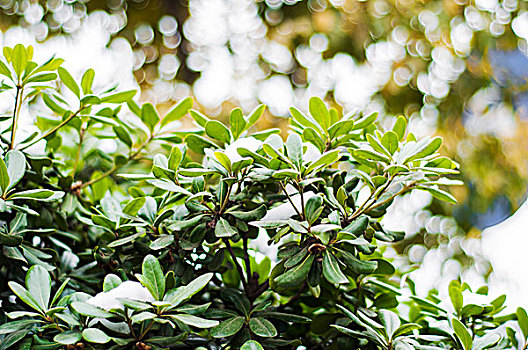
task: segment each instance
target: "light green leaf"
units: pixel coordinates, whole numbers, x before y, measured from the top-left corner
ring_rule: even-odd
[[[278,333],[275,327],[271,322],[266,319],[262,317],[256,317],[249,320],[249,326],[252,332],[257,335],[263,337],[276,337]]]
[[[303,146],[301,137],[297,134],[290,134],[287,139],[286,144],[286,148],[288,156],[293,163],[296,167],[296,168],[300,170],[302,165],[303,157]]]
[[[398,150],[399,142],[399,141],[398,137],[396,133],[392,131],[387,131],[383,136],[382,140],[381,141],[382,144],[389,152],[392,156]]]
[[[15,186],[18,183],[25,173],[26,167],[26,159],[23,153],[16,150],[12,150],[6,153],[5,160],[8,174],[9,178],[9,185],[6,190],[9,190]]]
[[[454,330],[457,337],[460,341],[464,349],[465,350],[471,350],[473,345],[473,341],[471,336],[469,332],[465,326],[458,319],[454,318],[452,318],[451,322]]]
[[[27,57],[26,50],[24,46],[20,44],[17,44],[14,48],[12,53],[11,62],[12,62],[13,68],[17,76],[17,77],[21,77],[26,67],[27,61]]]
[[[113,316],[113,314],[93,305],[89,304],[85,302],[77,301],[73,301],[70,305],[73,310],[82,315],[94,318],[108,318]]]
[[[236,108],[231,111],[230,118],[230,128],[233,135],[236,140],[242,133],[242,132],[246,130],[246,121],[244,118],[242,110],[240,108]]]
[[[213,276],[213,273],[207,273],[198,277],[192,281],[188,284],[184,286],[179,287],[168,292],[165,299],[171,303],[172,307],[176,307],[189,299],[205,287],[209,282]]]
[[[327,251],[324,256],[323,261],[323,274],[326,279],[331,283],[336,284],[340,284],[349,283],[349,281],[346,277],[342,272],[339,266],[338,260],[333,256],[333,254]]]
[[[254,340],[249,340],[245,342],[240,349],[241,350],[264,350],[264,349],[261,344]]]
[[[156,300],[162,300],[165,292],[165,277],[163,271],[159,262],[155,257],[151,255],[147,255],[143,261],[142,268],[142,275],[149,280],[153,290],[151,290],[146,286]]]
[[[121,284],[122,282],[121,278],[114,274],[109,274],[105,276],[103,283],[103,292],[107,292],[115,288]]]
[[[66,331],[56,335],[53,339],[56,342],[64,345],[68,345],[77,343],[81,338],[82,336],[80,331]]]
[[[338,160],[339,158],[339,152],[338,150],[334,150],[325,153],[320,156],[316,161],[309,165],[306,171],[307,174],[320,167],[326,167],[332,164]]]
[[[146,103],[142,106],[141,113],[141,119],[148,127],[152,132],[158,123],[160,121],[160,117],[157,112],[154,106],[150,103]]]
[[[176,319],[188,325],[199,328],[204,329],[211,328],[219,325],[219,322],[214,320],[209,320],[199,317],[191,315],[185,314],[176,314],[178,315],[173,315],[172,318]]]
[[[10,180],[7,168],[5,163],[4,160],[0,158],[0,187],[2,191],[2,195],[5,194],[9,186],[10,182]]]
[[[37,303],[42,310],[47,310],[49,306],[50,297],[51,289],[51,278],[49,272],[43,267],[38,265],[34,265],[28,270],[25,281],[28,290],[30,294]]]
[[[309,101],[309,107],[310,113],[315,120],[320,125],[323,130],[327,132],[330,126],[330,114],[324,102],[321,98],[317,97],[312,97]]]
[[[210,333],[213,338],[223,338],[231,336],[235,334],[244,326],[245,320],[243,316],[236,316],[238,317],[233,317],[223,321],[218,325],[211,329]]]
[[[118,104],[126,102],[130,100],[136,95],[137,91],[135,90],[131,90],[129,91],[125,91],[112,94],[101,98],[102,103],[109,103]]]
[[[80,97],[80,91],[79,87],[72,76],[71,75],[65,68],[61,67],[60,66],[57,70],[57,71],[61,80],[64,85],[78,97]]]
[[[187,97],[181,101],[168,113],[164,116],[161,122],[161,127],[165,126],[171,122],[181,119],[184,115],[186,115],[193,106],[193,100],[191,97]]]
[[[249,129],[252,126],[258,121],[263,114],[266,108],[266,106],[262,104],[258,106],[249,114],[249,115],[247,119],[245,130]]]
[[[44,312],[44,311],[39,305],[37,302],[29,292],[29,291],[19,284],[15,282],[11,281],[8,284],[8,285],[15,295],[19,297],[22,301],[35,310],[40,312]]]
[[[94,70],[90,68],[91,69],[86,70],[81,80],[81,87],[85,95],[93,93],[92,92],[92,87],[95,75],[95,71]]]
[[[215,227],[215,236],[220,238],[231,237],[237,234],[239,232],[229,224],[227,220],[220,218]]]
[[[445,191],[435,188],[431,187],[427,187],[419,186],[416,188],[422,190],[429,192],[434,197],[443,201],[454,204],[458,204],[456,198],[449,193]]]
[[[407,123],[406,117],[402,116],[398,116],[398,117],[393,127],[392,131],[397,135],[399,140],[402,141],[404,140]]]
[[[525,340],[528,338],[528,316],[526,312],[523,308],[519,307],[516,312],[517,320]]]
[[[6,199],[11,200],[27,200],[29,199],[39,201],[51,201],[62,198],[64,196],[64,192],[60,191],[54,191],[43,189],[36,189],[32,190],[29,190],[15,193],[11,195]]]
[[[207,135],[207,136],[225,143],[229,143],[231,140],[231,135],[229,130],[224,124],[220,122],[215,120],[211,120],[206,123],[205,127],[205,131]]]
[[[91,343],[104,344],[108,343],[111,339],[111,338],[102,331],[98,329],[94,328],[87,328],[82,331],[82,335],[83,339]]]

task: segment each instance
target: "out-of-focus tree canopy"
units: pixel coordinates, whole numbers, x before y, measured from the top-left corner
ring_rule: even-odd
[[[253,2],[244,0],[128,0],[40,0],[0,0],[0,30],[15,25],[27,28],[39,42],[56,35],[67,35],[81,27],[88,16],[94,16],[112,37],[122,36],[128,40],[134,53],[134,74],[143,91],[142,97],[163,104],[171,104],[183,95],[192,93],[203,110],[210,114],[225,117],[223,112],[236,103],[249,110],[260,102],[269,105],[267,124],[283,125],[288,114],[288,106],[294,104],[305,110],[310,96],[317,95],[344,111],[380,112],[382,123],[392,125],[395,115],[403,114],[408,118],[411,130],[418,135],[435,134],[443,136],[450,156],[460,162],[462,176],[466,185],[454,192],[460,204],[453,213],[434,201],[427,214],[454,215],[463,231],[474,235],[472,227],[479,229],[499,221],[520,205],[525,195],[528,176],[526,153],[528,146],[526,79],[528,75],[528,7],[525,2],[516,0],[446,0],[442,1],[384,0],[357,1],[353,0],[270,0]]]

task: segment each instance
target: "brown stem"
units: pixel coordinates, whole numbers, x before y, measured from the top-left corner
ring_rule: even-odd
[[[243,239],[244,259],[246,267],[247,280],[250,285],[251,283],[252,275],[251,271],[250,260],[248,250],[248,240],[246,236],[244,236]]]
[[[303,217],[302,213],[300,212],[294,204],[291,198],[287,192],[285,187],[283,183],[279,181],[279,183],[288,200],[296,212],[300,217]]]
[[[249,292],[248,287],[247,281],[246,281],[243,270],[239,263],[238,264],[237,258],[228,239],[224,237],[223,241],[229,253],[242,282],[246,295]]]
[[[77,189],[81,189],[89,186],[105,178],[110,175],[118,169],[116,165],[115,164],[112,168],[98,177],[91,180],[85,183],[80,184]]]

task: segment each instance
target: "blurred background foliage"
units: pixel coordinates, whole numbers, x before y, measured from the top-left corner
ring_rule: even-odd
[[[521,205],[525,197],[528,175],[526,152],[528,148],[528,96],[526,89],[528,74],[528,5],[522,0],[442,0],[438,1],[390,0],[269,0],[263,1],[223,0],[0,0],[0,28],[3,32],[15,26],[30,32],[38,43],[57,36],[70,36],[84,26],[96,23],[105,29],[109,36],[108,47],[115,38],[127,38],[133,57],[134,76],[142,91],[141,100],[156,102],[160,108],[169,108],[185,96],[193,95],[201,110],[224,120],[233,105],[241,105],[247,112],[260,102],[269,105],[262,127],[286,125],[290,104],[306,110],[309,97],[316,95],[345,112],[380,112],[382,125],[390,126],[397,115],[404,114],[409,120],[410,130],[419,136],[434,134],[444,137],[447,152],[460,163],[462,178],[466,185],[453,191],[460,204],[454,207],[440,204],[430,198],[403,198],[402,207],[392,215],[407,223],[407,240],[396,249],[407,263],[423,263],[427,252],[434,249],[440,255],[452,257],[441,268],[445,275],[458,275],[471,259],[479,275],[489,274],[489,265],[484,260],[474,263],[480,252],[463,237],[477,238],[483,228],[498,223]]]

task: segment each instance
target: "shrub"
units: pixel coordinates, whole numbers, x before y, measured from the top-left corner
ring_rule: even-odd
[[[454,197],[439,187],[458,183],[448,177],[458,172],[456,163],[438,153],[442,141],[439,137],[420,140],[406,130],[406,119],[398,116],[391,131],[376,127],[376,114],[364,116],[342,115],[315,96],[309,102],[309,116],[292,107],[291,127],[284,143],[280,129],[256,130],[255,125],[266,109],[260,105],[247,116],[237,107],[230,113],[228,126],[192,109],[192,100],[187,97],[162,117],[150,102],[139,106],[132,100],[136,91],[93,91],[94,70],[87,70],[78,83],[55,57],[40,65],[32,61],[32,47],[4,48],[5,62],[0,61],[0,73],[5,77],[0,89],[15,96],[13,113],[2,118],[11,125],[2,132],[3,158],[0,162],[1,214],[2,303],[1,348],[38,349],[162,349],[173,348],[292,349],[300,345],[312,349],[430,349],[455,348],[472,349],[526,347],[528,319],[524,310],[501,316],[505,297],[480,305],[464,302],[463,294],[471,288],[454,280],[449,287],[450,305],[443,306],[433,290],[426,299],[416,295],[413,282],[382,255],[386,246],[403,239],[405,233],[386,230],[380,220],[397,197],[416,190],[427,191],[440,200],[455,203]],[[41,130],[22,141],[17,138],[18,120],[22,106],[29,103]],[[189,114],[197,128],[180,132],[177,120]],[[487,288],[480,288],[475,294],[487,294]],[[105,152],[104,141],[112,145]]]

